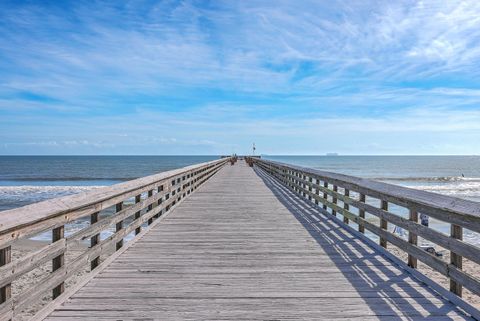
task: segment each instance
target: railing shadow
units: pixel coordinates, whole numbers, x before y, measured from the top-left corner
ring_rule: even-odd
[[[257,174],[278,199],[294,216],[317,242],[342,274],[356,290],[364,301],[380,320],[390,320],[394,319],[409,320],[421,318],[448,320],[454,320],[447,314],[454,315],[456,321],[461,313],[453,304],[445,300],[440,301],[440,296],[421,282],[416,280],[406,271],[397,266],[371,247],[364,241],[355,236],[342,226],[329,214],[319,206],[293,192],[276,179],[257,167],[253,168]],[[474,320],[466,316],[465,320]]]

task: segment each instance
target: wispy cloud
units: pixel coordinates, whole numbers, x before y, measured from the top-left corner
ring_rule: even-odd
[[[224,153],[237,149],[247,150],[252,141],[262,141],[266,150],[282,153],[295,150],[291,144],[278,144],[288,135],[307,142],[295,146],[296,152],[311,151],[308,142],[322,153],[333,148],[312,143],[324,131],[340,131],[349,136],[365,133],[362,139],[373,141],[363,152],[393,152],[383,143],[374,143],[373,133],[405,139],[405,151],[415,153],[417,146],[408,131],[420,133],[426,138],[424,151],[441,152],[441,140],[453,142],[456,133],[478,130],[480,94],[480,4],[476,1],[371,1],[356,2],[281,1],[215,2],[208,4],[193,1],[171,2],[123,2],[1,3],[0,10],[0,142],[4,146],[0,153],[12,153],[34,151],[61,152],[68,147],[95,153],[150,152],[149,144],[159,146],[157,153],[187,152],[197,145],[197,151]],[[330,139],[344,145],[342,152],[360,152],[357,144],[333,135]],[[460,153],[474,152],[477,146],[468,140],[459,141]],[[58,142],[56,146],[41,142]]]

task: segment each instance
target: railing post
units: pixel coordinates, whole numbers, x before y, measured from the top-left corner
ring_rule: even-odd
[[[160,206],[162,204],[163,196],[157,200],[157,206]],[[190,181],[186,184],[187,190],[187,195],[190,194],[189,185],[190,187]],[[157,193],[159,193],[163,192],[163,185],[157,188]],[[155,218],[159,218],[161,216],[162,212],[161,210],[160,212],[155,215]],[[190,178],[188,174],[187,176],[188,180]]]
[[[323,194],[323,197],[325,200],[326,201],[328,197],[328,195],[325,191]],[[324,188],[328,189],[328,182],[326,181],[324,181],[324,185],[323,183]],[[324,211],[325,210],[327,210],[327,206],[325,203],[323,206]]]
[[[64,254],[62,253],[52,259],[52,273],[57,270],[61,268],[64,264]],[[52,243],[55,242],[59,241],[64,238],[64,225],[61,226],[53,229],[52,232]],[[59,296],[64,292],[64,283],[63,281],[55,287],[53,288],[52,293],[53,299],[55,299]]]
[[[310,182],[308,190],[310,192],[308,196],[309,201],[313,200],[312,199],[311,195],[312,191],[312,187],[313,179],[310,175],[309,180],[309,184]]]
[[[178,187],[177,191],[179,195],[178,194],[178,198],[179,202],[181,200],[183,196],[182,195],[184,194],[182,194],[184,187],[182,183],[180,183],[179,187]],[[208,173],[206,178],[207,180],[211,177],[212,173]],[[182,182],[183,182],[184,178],[183,176],[182,178]]]
[[[118,232],[122,230],[123,228],[123,221],[124,220],[120,221],[116,224],[116,232]],[[116,244],[116,250],[118,251],[123,245],[123,238],[121,238]],[[116,204],[116,212],[118,212],[122,210],[123,208],[123,202],[119,202],[121,203]]]
[[[335,196],[333,196],[332,201],[332,203],[336,205],[337,203],[337,197]],[[333,185],[333,190],[334,192],[338,192],[338,187],[335,185]],[[336,209],[335,211],[332,207],[332,215],[336,216]]]
[[[343,222],[347,224],[349,223],[349,219],[344,214],[343,218]],[[349,197],[350,193],[350,191],[349,190],[345,188],[345,192],[344,193],[345,197]],[[347,212],[349,209],[349,203],[348,205],[345,201],[344,204],[344,208]]]
[[[297,176],[296,183],[296,192],[300,194],[301,194],[301,181],[300,183],[301,176],[297,171],[296,174],[296,178]]]
[[[170,193],[166,193],[168,194],[165,194],[165,201],[169,200],[170,198]],[[165,211],[168,211],[170,207],[170,205],[167,205],[165,209]]]
[[[296,181],[297,187],[297,191],[301,196],[302,190],[301,191],[302,184],[301,179],[302,181],[302,176],[301,174],[297,172],[297,177]]]
[[[141,194],[135,196],[135,204],[137,204],[141,202]],[[135,221],[141,217],[141,211],[137,211],[134,216]],[[135,229],[135,235],[138,235],[141,231],[141,225]]]
[[[417,245],[418,241],[418,238],[416,234],[415,234],[411,231],[409,231],[408,236],[408,240],[410,244]],[[417,268],[417,258],[416,258],[410,254],[408,254],[408,266],[412,267],[413,268]],[[414,210],[410,209],[409,214],[409,220],[416,223],[418,222],[418,212]]]
[[[301,196],[302,194],[302,181],[301,183],[302,175],[299,173],[297,173],[297,191]]]
[[[300,193],[300,189],[299,184],[300,186],[300,179],[299,181],[300,175],[297,173],[299,172],[295,172],[295,177],[296,175],[295,182],[295,191],[298,193]]]
[[[365,227],[363,223],[359,223],[358,226],[358,231],[361,233],[365,233]],[[365,219],[365,210],[363,209],[359,209],[359,216],[360,218]],[[365,203],[366,199],[366,198],[365,194],[360,194],[359,197],[359,201]]]
[[[380,228],[384,230],[387,230],[388,228],[388,221],[382,218],[380,220]],[[381,209],[385,211],[388,211],[388,202],[384,200],[381,200]],[[387,248],[387,241],[385,238],[381,237],[380,238],[380,246]]]
[[[7,247],[0,249],[0,266],[3,266],[7,264],[11,263],[12,256],[11,251],[11,246],[7,246]],[[6,284],[6,285],[0,288],[0,304],[5,302],[11,298],[11,284]]]
[[[315,193],[318,197],[319,195],[319,191],[320,181],[317,177],[316,182],[316,186],[315,191],[316,189]],[[318,199],[319,198],[315,199],[315,204],[318,205],[319,203]]]
[[[98,244],[100,240],[100,235],[101,234],[97,233],[90,238],[90,247],[92,248]],[[97,256],[90,261],[90,269],[92,270],[96,268],[99,264],[99,256]],[[97,212],[90,215],[90,222],[91,226],[98,222],[98,219],[99,213]]]
[[[462,268],[463,263],[462,256],[455,253],[456,252],[450,251],[450,263],[454,266],[461,270]],[[459,240],[463,240],[463,228],[460,226],[453,224],[451,224],[451,237]],[[450,291],[459,296],[460,297],[462,297],[462,286],[461,284],[454,281],[454,280],[450,279]]]
[[[151,211],[153,208],[153,204],[149,204],[151,205],[148,205],[147,209],[147,213]],[[149,190],[148,193],[148,198],[152,197],[153,195],[153,190]],[[148,220],[147,224],[150,225],[151,225],[153,221],[153,217],[150,217]]]
[[[301,176],[302,182],[301,184],[302,188],[301,193],[305,199],[306,196],[306,191],[305,193],[306,185],[305,183],[306,179],[306,175],[302,174]]]

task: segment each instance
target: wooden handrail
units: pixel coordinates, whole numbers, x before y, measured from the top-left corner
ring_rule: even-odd
[[[229,159],[218,160],[190,166],[136,179],[83,193],[76,194],[48,200],[36,203],[19,208],[0,212],[0,247],[13,240],[35,234],[42,230],[46,230],[66,221],[76,219],[102,210],[113,205],[117,204],[120,200],[129,198],[157,187],[160,183],[181,175],[199,170],[197,169],[220,163],[225,164]],[[60,218],[60,223],[52,220],[56,218]],[[64,214],[69,216],[66,220],[62,217]],[[23,226],[27,227],[27,231],[22,231]]]
[[[277,178],[294,192],[323,207],[326,214],[339,214],[343,216],[345,223],[352,222],[358,224],[358,229],[362,234],[367,230],[378,237],[381,246],[386,248],[389,242],[408,254],[408,265],[413,268],[417,268],[417,259],[450,279],[450,291],[461,297],[463,287],[467,288],[476,295],[480,295],[480,279],[462,270],[462,257],[466,258],[480,266],[480,247],[463,241],[463,227],[476,232],[480,232],[480,203],[438,194],[375,181],[367,179],[318,170],[272,161],[260,159],[252,159],[253,163],[269,174]],[[450,251],[450,262],[446,262],[418,246],[417,240],[418,235]],[[420,213],[433,217],[451,225],[451,235],[446,235],[436,230],[418,223],[418,217]],[[405,229],[410,234],[407,241],[388,230],[388,223]],[[389,208],[390,203],[405,208],[408,214],[407,218],[400,215]],[[376,216],[381,224],[377,225],[365,219],[365,213]],[[378,207],[367,203],[369,197],[379,202]],[[337,201],[343,202],[343,206],[338,206]],[[351,208],[357,208],[356,214]],[[343,193],[339,192],[339,188],[343,189]]]
[[[145,224],[149,225],[162,214],[170,210],[212,176],[224,165],[231,161],[228,157],[218,160],[212,161],[156,174],[88,192],[49,200],[6,211],[0,212],[0,321],[12,319],[15,314],[45,297],[47,291],[52,291],[53,300],[64,292],[65,282],[70,276],[87,267],[93,270],[100,264],[100,258],[104,259],[123,247],[124,238],[131,233],[138,235]],[[52,243],[16,261],[12,261],[12,244],[21,239],[31,237],[52,230]],[[52,272],[46,277],[12,298],[11,284],[20,277],[50,261],[52,262]],[[90,247],[71,261],[66,262],[64,258],[70,246],[88,241]],[[82,218],[91,221],[88,226],[70,235],[64,236],[65,225]],[[102,240],[100,236],[102,231],[111,230],[114,226],[116,232]],[[113,214],[100,218],[100,212],[110,210]]]

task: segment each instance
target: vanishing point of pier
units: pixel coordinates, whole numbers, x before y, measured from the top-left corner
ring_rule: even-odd
[[[0,320],[14,320],[38,301],[50,300],[33,316],[33,320],[276,320],[470,320],[480,317],[477,309],[462,299],[463,291],[479,294],[479,280],[462,269],[463,259],[480,263],[480,249],[462,240],[463,228],[480,231],[480,207],[477,203],[348,176],[308,169],[252,158],[246,161],[227,158],[162,173],[90,192],[47,201],[0,213],[0,285],[1,291]],[[12,261],[12,249],[20,239],[28,238],[51,230],[52,242],[36,252]],[[14,292],[15,281],[42,264],[51,264],[51,273],[21,293]],[[419,212],[452,224],[451,235],[446,235],[418,223]],[[450,280],[450,288],[443,288],[418,271],[420,261]],[[418,246],[418,237],[427,239],[450,252],[450,260],[446,261]],[[67,236],[64,226],[79,220],[88,220],[87,227]],[[385,249],[394,245],[409,255],[405,262]],[[70,248],[83,244],[85,250],[75,258],[66,259]],[[80,270],[85,272],[80,282],[70,286],[67,280]],[[408,230],[408,240],[391,232],[393,225]],[[405,209],[405,216],[393,211],[396,206]],[[101,233],[113,229],[109,235]]]

